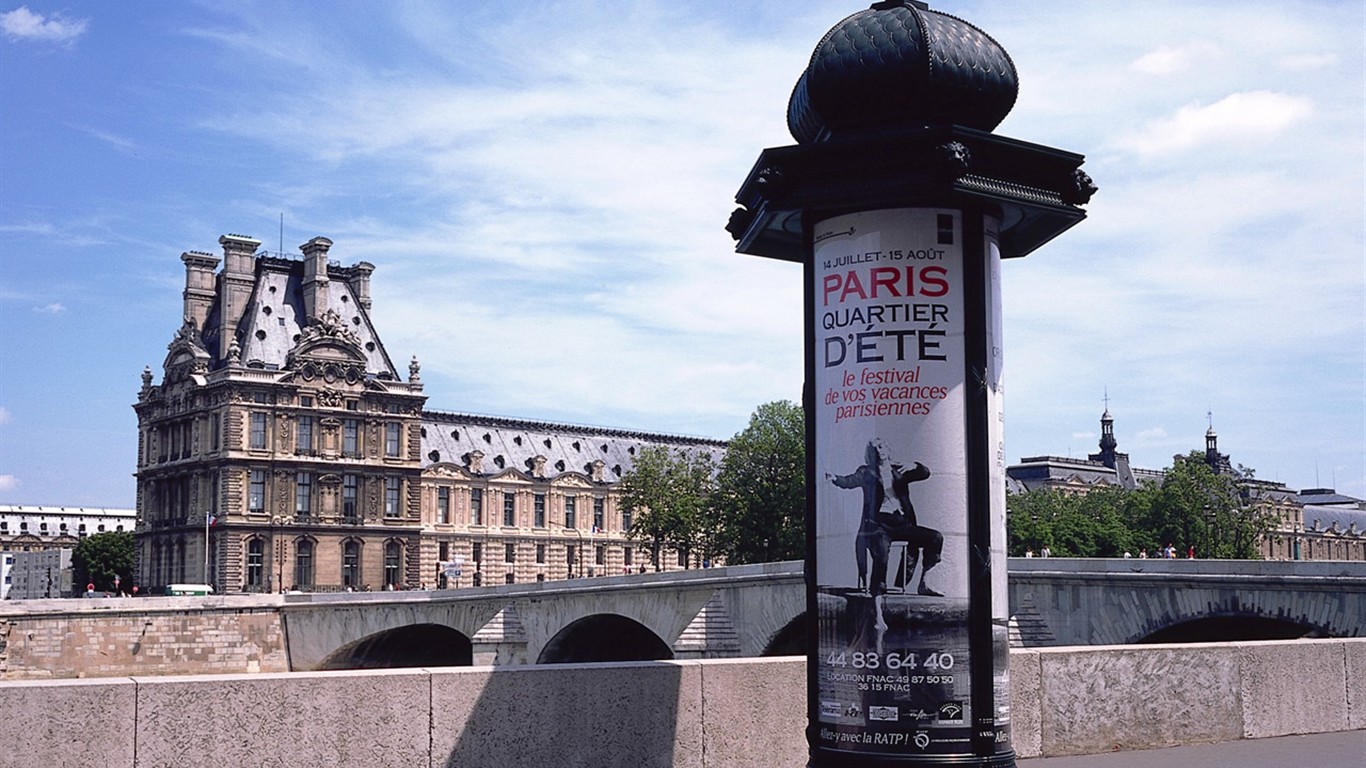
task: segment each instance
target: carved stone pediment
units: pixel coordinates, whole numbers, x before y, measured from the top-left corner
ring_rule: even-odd
[[[514,468],[510,468],[491,476],[490,480],[519,485],[532,485],[532,479],[523,471]]]
[[[468,472],[463,468],[448,462],[442,462],[430,466],[423,470],[423,475],[427,477],[444,478],[453,478],[464,479],[470,476]]]
[[[328,344],[342,349],[349,348],[355,350],[360,357],[361,344],[360,339],[356,332],[347,326],[343,319],[334,309],[328,309],[322,315],[312,318],[307,326],[302,329],[297,347],[308,345]]]
[[[588,477],[580,473],[574,472],[570,472],[559,475],[551,481],[552,487],[558,489],[565,489],[569,488],[586,490],[594,487]]]
[[[353,386],[366,378],[366,356],[360,338],[335,310],[329,309],[320,316],[311,319],[310,323],[303,328],[294,347],[287,355],[285,367],[297,372],[298,377],[305,381],[320,379],[328,382],[345,381]]]
[[[168,346],[168,354],[163,365],[165,373],[163,383],[177,382],[196,375],[202,376],[208,372],[211,357],[203,345],[201,334],[191,318],[185,318],[184,323]]]

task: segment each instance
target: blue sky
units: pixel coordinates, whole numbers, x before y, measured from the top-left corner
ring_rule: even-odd
[[[54,3],[0,4],[0,503],[132,507],[136,443],[135,399],[144,365],[157,372],[180,321],[184,250],[217,251],[221,233],[254,235],[274,250],[288,250],[319,234],[333,239],[335,261],[375,263],[372,315],[394,361],[419,357],[430,408],[729,438],[760,403],[801,394],[800,267],[736,254],[724,228],[736,192],[763,147],[786,145],[785,102],[815,43],[860,2],[426,2]],[[1210,412],[1222,450],[1266,479],[1366,496],[1366,22],[1360,2],[1030,2],[935,2],[934,7],[978,24],[1009,50],[1021,75],[1020,99],[997,133],[1081,153],[1099,188],[1084,223],[1004,271],[1008,460],[1041,454],[1082,456],[1095,449],[1107,392],[1120,446],[1139,466],[1159,468],[1202,443]]]

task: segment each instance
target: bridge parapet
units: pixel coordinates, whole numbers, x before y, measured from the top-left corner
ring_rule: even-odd
[[[696,659],[796,654],[803,652],[804,580],[800,561],[699,570],[439,591],[20,601],[0,602],[0,680],[152,674],[273,672],[376,666],[512,665],[610,659],[583,655],[601,636],[628,637],[613,660]],[[1366,637],[1366,563],[1037,558],[1009,560],[1013,641],[1017,647],[1123,644],[1150,641],[1261,639],[1308,636]],[[1202,623],[1214,627],[1201,638],[1189,634]],[[1266,631],[1253,637],[1236,635],[1250,627]]]
[[[1366,635],[1366,562],[1328,562],[1128,559],[1020,558],[1010,560],[1010,601],[1021,644],[1029,646],[1126,644],[1156,641],[1222,639],[1276,639],[1298,637],[1353,637]],[[1228,636],[1240,632],[1248,636]]]
[[[805,764],[805,659],[777,658],[445,670],[422,669],[23,682],[0,684],[0,742],[33,765],[95,766],[180,765],[188,753],[207,765],[296,764],[390,766],[622,765],[705,768],[780,768]],[[1189,645],[1011,650],[1012,742],[1019,756],[1087,754],[1285,735],[1366,729],[1366,639]],[[72,713],[127,712],[134,720],[118,728],[70,728]],[[339,714],[336,702],[353,702],[355,707]]]

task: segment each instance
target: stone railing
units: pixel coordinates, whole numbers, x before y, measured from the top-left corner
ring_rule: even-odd
[[[510,765],[645,766],[692,768],[798,768],[805,764],[805,664],[799,657],[767,659],[66,680],[0,683],[0,743],[29,765],[91,766],[282,765],[446,766],[503,768]],[[1019,757],[1075,754],[1366,728],[1366,639],[1185,645],[1059,648],[1012,651],[1013,743]]]

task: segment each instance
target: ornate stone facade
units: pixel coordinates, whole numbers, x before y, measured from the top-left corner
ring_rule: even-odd
[[[301,246],[302,257],[258,252],[260,242],[240,235],[223,236],[223,270],[215,275],[218,257],[187,252],[183,321],[169,346],[160,385],[146,369],[136,405],[140,435],[137,476],[139,583],[152,589],[170,583],[207,581],[221,592],[452,587],[598,575],[642,568],[648,558],[625,537],[631,521],[617,506],[614,486],[643,445],[664,445],[719,455],[725,444],[717,441],[428,411],[416,356],[402,380],[372,325],[368,262],[345,268],[327,262],[331,241],[318,237]],[[681,568],[677,553],[666,553],[664,567]]]

